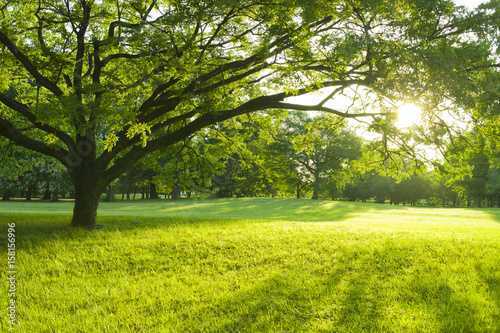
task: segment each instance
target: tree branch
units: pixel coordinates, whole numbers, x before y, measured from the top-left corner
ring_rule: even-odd
[[[70,154],[65,150],[50,146],[40,141],[31,138],[25,135],[19,130],[14,127],[10,122],[4,119],[0,118],[0,136],[6,137],[8,139],[23,147],[55,158],[62,162],[66,166],[70,166],[66,157]]]
[[[30,111],[28,106],[17,101],[0,92],[0,101],[5,105],[11,109],[17,112],[30,122],[33,126],[50,134],[54,135],[67,145],[69,149],[75,149],[74,143],[72,139],[69,135],[62,131],[56,128],[46,124],[44,124],[38,120],[36,116]]]
[[[81,101],[82,95],[82,77],[83,67],[85,52],[85,37],[86,31],[88,27],[90,19],[90,6],[87,2],[82,0],[81,3],[83,11],[83,16],[77,32],[77,46],[75,62],[73,74],[73,86],[76,94]]]
[[[207,113],[201,115],[186,125],[170,133],[166,134],[148,142],[147,147],[134,146],[105,171],[105,176],[109,182],[120,175],[130,164],[135,162],[150,152],[169,145],[174,144],[182,140],[203,128],[228,119],[253,112],[271,109],[284,109],[304,111],[319,111],[331,113],[345,118],[370,117],[383,114],[371,113],[361,113],[351,114],[347,112],[343,112],[319,105],[309,106],[282,102],[284,98],[305,94],[311,91],[311,87],[307,87],[294,92],[283,92],[272,95],[257,97],[246,102],[234,109]],[[329,81],[314,85],[318,89],[326,86],[357,83],[362,85],[365,80],[347,80],[343,81]],[[189,117],[178,116],[178,120],[185,120],[197,114],[193,111],[189,113]],[[121,151],[127,147],[120,147]],[[108,159],[108,163],[112,159]]]
[[[62,90],[53,82],[39,72],[39,71],[29,58],[12,42],[4,32],[0,30],[0,42],[7,47],[10,52],[24,67],[35,79],[39,85],[44,87],[53,93],[54,95],[59,96],[63,95]]]

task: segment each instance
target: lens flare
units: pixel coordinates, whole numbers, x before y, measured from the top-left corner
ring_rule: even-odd
[[[416,125],[420,125],[422,122],[422,112],[421,108],[416,105],[411,103],[406,103],[408,104],[403,104],[398,107],[398,117],[396,122],[396,126],[402,129],[411,127]]]

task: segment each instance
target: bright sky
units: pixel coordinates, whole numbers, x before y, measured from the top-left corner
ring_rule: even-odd
[[[480,4],[486,2],[485,0],[454,0],[454,2],[458,5],[466,6],[467,7],[472,8],[476,7]]]

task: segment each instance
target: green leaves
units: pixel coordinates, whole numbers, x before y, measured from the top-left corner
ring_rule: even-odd
[[[104,140],[103,144],[104,146],[104,150],[109,152],[112,151],[112,150],[118,141],[118,137],[117,137],[116,133],[109,133]]]
[[[129,126],[127,130],[126,135],[128,139],[131,139],[138,136],[143,147],[147,145],[148,138],[151,133],[151,126],[145,123],[134,123]],[[116,142],[115,138],[112,135],[108,137],[110,141],[114,141],[113,146]]]

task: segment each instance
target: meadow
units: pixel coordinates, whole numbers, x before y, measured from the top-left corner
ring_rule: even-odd
[[[16,222],[17,272],[17,332],[500,332],[500,209],[482,209],[420,208],[363,203],[277,199],[219,199],[221,200],[139,201],[101,203],[98,213],[99,229],[88,231],[70,227],[72,202],[0,202],[1,256],[0,331],[7,331],[6,307],[6,231],[8,222]]]

